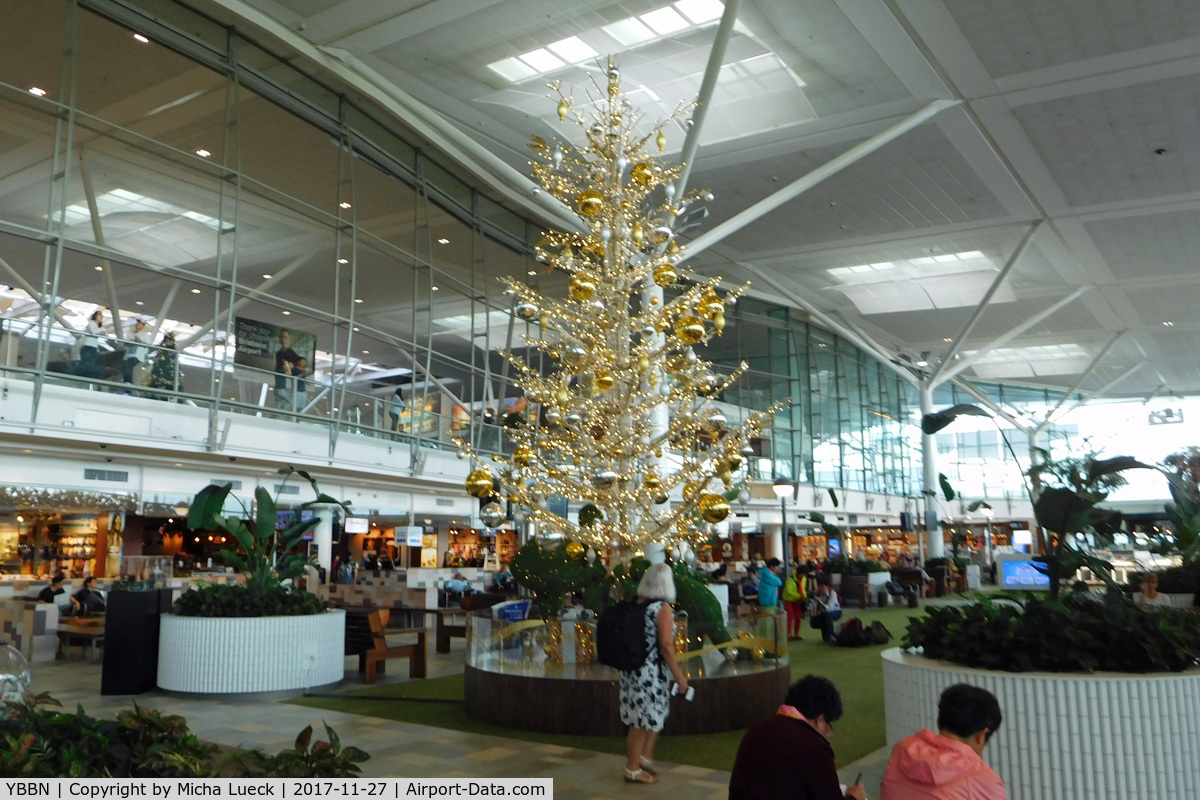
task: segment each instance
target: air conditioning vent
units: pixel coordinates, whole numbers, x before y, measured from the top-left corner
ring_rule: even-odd
[[[296,485],[276,484],[274,487],[276,493],[286,495],[296,495],[300,494],[300,487]]]
[[[129,479],[129,475],[128,471],[109,470],[85,468],[84,473],[84,479],[88,480],[112,482],[127,483]]]
[[[455,505],[454,500],[451,499],[437,498],[435,502],[437,506],[446,507],[451,507]]]
[[[219,485],[230,484],[233,491],[237,491],[242,489],[242,481],[228,478],[211,478],[210,481],[212,484]]]

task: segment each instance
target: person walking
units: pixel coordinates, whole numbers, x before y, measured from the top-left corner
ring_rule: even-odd
[[[103,312],[97,308],[89,318],[85,331],[81,338],[78,373],[81,377],[98,378],[100,374],[99,357],[99,339],[103,332]]]
[[[731,773],[728,794],[729,800],[865,800],[865,790],[861,783],[842,789],[836,770],[834,753],[830,741],[833,734],[833,724],[842,717],[843,707],[837,687],[826,678],[807,674],[791,686],[776,714],[751,726],[742,738]]]
[[[126,349],[123,365],[123,375],[125,382],[134,385],[140,385],[141,381],[140,369],[147,359],[150,344],[152,340],[152,334],[148,331],[145,319],[139,318],[133,324],[130,342]]]
[[[647,569],[638,587],[636,603],[644,607],[645,635],[649,654],[641,667],[620,672],[619,704],[621,721],[630,727],[627,737],[627,761],[623,779],[628,783],[657,783],[659,771],[653,757],[656,741],[663,728],[670,709],[669,679],[672,675],[681,695],[687,692],[688,681],[677,660],[674,645],[674,617],[672,606],[676,598],[674,578],[670,566],[660,562]]]
[[[783,587],[783,582],[780,576],[782,565],[780,559],[772,557],[766,562],[766,566],[758,571],[758,579],[759,605],[765,612],[774,613],[779,603],[779,597],[780,591]]]
[[[966,684],[956,684],[943,691],[938,702],[937,734],[926,728],[896,743],[886,767],[881,788],[881,800],[957,800],[962,797],[977,800],[1007,800],[1003,781],[982,758],[983,751],[1003,719],[997,698],[987,690]]]

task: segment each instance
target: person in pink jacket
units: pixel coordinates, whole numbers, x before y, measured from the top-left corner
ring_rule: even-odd
[[[938,707],[938,733],[924,729],[896,744],[887,765],[881,787],[881,800],[1008,800],[1003,781],[981,757],[990,737],[1001,725],[1002,717],[997,698],[986,690],[965,684],[957,684],[946,689],[940,697]]]

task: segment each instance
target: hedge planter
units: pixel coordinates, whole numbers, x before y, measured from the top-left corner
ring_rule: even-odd
[[[345,610],[333,609],[317,615],[231,618],[188,617],[164,614],[161,618],[157,683],[161,689],[185,693],[216,694],[287,691],[331,684],[342,680],[344,671]]]
[[[1076,674],[992,672],[931,660],[893,648],[883,651],[887,736],[889,747],[922,727],[936,729],[937,701],[942,690],[955,683],[967,683],[985,688],[998,697],[1004,722],[984,752],[984,757],[1004,780],[1011,800],[1045,800],[1049,798],[1200,798],[1200,689],[1200,669],[1182,673],[1127,674],[1115,673]]]

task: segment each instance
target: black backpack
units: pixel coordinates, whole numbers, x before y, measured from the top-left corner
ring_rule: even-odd
[[[892,637],[891,633],[882,622],[877,620],[871,623],[869,630],[872,635],[873,643],[880,645],[888,643]]]
[[[842,624],[836,636],[837,645],[843,647],[858,647],[873,644],[874,637],[871,630],[864,627],[860,619],[852,618]]]
[[[598,620],[596,634],[596,646],[597,660],[601,663],[623,671],[635,670],[644,665],[649,655],[649,649],[646,637],[646,606],[632,601],[623,601],[603,611]]]

